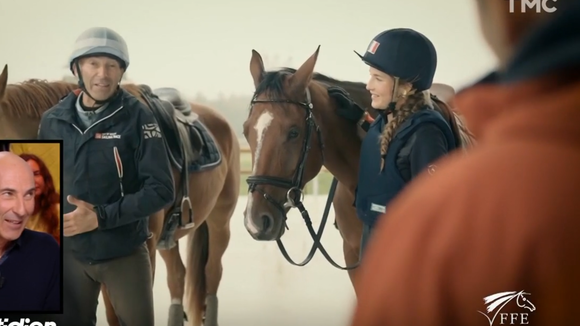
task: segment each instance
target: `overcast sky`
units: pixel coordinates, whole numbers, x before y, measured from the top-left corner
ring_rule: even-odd
[[[369,70],[352,51],[364,51],[372,38],[382,30],[399,27],[411,27],[427,35],[437,47],[439,59],[436,81],[460,87],[474,81],[494,66],[495,62],[483,41],[475,12],[475,0],[361,0],[357,1],[305,0],[280,1],[252,0],[222,0],[202,1],[198,0],[136,1],[104,0],[93,1],[83,0],[0,0],[0,65],[9,64],[9,83],[19,82],[30,78],[59,79],[69,72],[64,68],[76,37],[88,27],[107,26],[119,32],[127,41],[132,61],[127,74],[132,81],[157,87],[172,86],[191,96],[200,91],[210,98],[219,94],[252,93],[253,85],[249,71],[250,50],[255,49],[266,58],[266,69],[282,65],[297,67],[321,45],[321,50],[316,70],[336,78],[366,82]]]

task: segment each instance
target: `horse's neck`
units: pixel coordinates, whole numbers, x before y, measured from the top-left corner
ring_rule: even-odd
[[[360,153],[362,141],[358,133],[360,128],[345,120],[339,116],[334,108],[328,108],[317,118],[321,119],[322,136],[325,142],[325,150],[324,148],[325,160],[324,165],[328,171],[334,175],[339,181],[353,191],[357,184]],[[339,84],[333,85],[341,87],[349,93],[351,98],[363,108],[370,107],[370,96],[363,84],[358,85],[354,84]]]
[[[360,156],[361,141],[356,132],[345,132],[334,127],[341,125],[336,123],[331,129],[323,133],[323,138],[326,139],[324,152],[325,158],[324,166],[331,173],[343,184],[354,191],[357,184],[359,160]]]

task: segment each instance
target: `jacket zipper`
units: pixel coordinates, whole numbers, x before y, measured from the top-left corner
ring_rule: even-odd
[[[124,192],[122,180],[123,178],[123,167],[121,158],[118,151],[118,150],[117,146],[113,147],[113,153],[115,160],[116,165],[119,179],[120,188],[121,192],[121,196],[124,197]]]

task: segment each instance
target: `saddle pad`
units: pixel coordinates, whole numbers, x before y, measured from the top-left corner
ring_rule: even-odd
[[[203,145],[199,158],[188,167],[188,172],[201,172],[213,169],[221,163],[222,159],[222,155],[214,137],[204,124],[199,120],[195,120],[189,128],[195,128],[201,136]],[[196,137],[195,132],[189,131],[190,137]]]

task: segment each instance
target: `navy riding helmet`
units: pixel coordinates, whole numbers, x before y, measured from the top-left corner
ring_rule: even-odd
[[[379,34],[371,41],[364,55],[355,52],[365,63],[393,77],[397,77],[412,84],[417,91],[421,91],[428,90],[432,84],[437,65],[437,54],[434,46],[430,40],[422,34],[411,29],[403,28],[398,28],[385,31]]]

